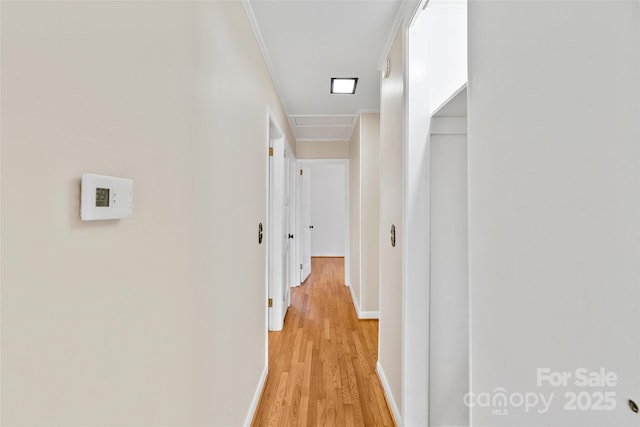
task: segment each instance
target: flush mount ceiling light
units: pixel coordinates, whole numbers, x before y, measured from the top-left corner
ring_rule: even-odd
[[[358,78],[331,78],[331,94],[355,94],[356,86],[357,86]]]

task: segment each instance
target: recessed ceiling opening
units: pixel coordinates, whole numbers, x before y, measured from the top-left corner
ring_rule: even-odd
[[[337,78],[333,77],[335,78],[331,78],[331,94],[355,94],[356,86],[357,86],[358,78]]]

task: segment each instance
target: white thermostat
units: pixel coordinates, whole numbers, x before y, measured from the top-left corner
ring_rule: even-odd
[[[82,174],[81,191],[81,220],[85,221],[100,220],[106,220],[128,218],[132,216],[133,191],[133,181],[129,179],[86,173]]]

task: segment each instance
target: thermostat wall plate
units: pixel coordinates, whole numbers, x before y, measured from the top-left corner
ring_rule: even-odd
[[[81,190],[81,220],[85,221],[100,220],[108,220],[128,218],[132,216],[133,188],[133,181],[129,179],[86,173],[85,173],[82,175]]]

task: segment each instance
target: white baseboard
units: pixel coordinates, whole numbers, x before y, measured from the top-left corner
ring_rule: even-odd
[[[352,299],[357,315],[358,319],[379,319],[379,311],[361,311],[357,300],[354,293],[353,287],[348,283],[346,284],[349,288]]]
[[[360,310],[359,305],[352,286],[348,283],[345,285],[349,287],[349,288],[352,299],[353,304],[357,314],[358,318],[360,318]]]
[[[360,320],[361,319],[379,319],[379,311],[360,311],[358,316]]]
[[[389,384],[385,375],[382,366],[378,360],[376,367],[376,371],[383,387],[383,389],[387,402],[389,405],[395,422],[397,426],[401,426],[401,419],[399,410],[397,405],[391,392]]]
[[[255,392],[248,412],[243,425],[245,427],[250,427],[262,393],[265,383],[268,371],[268,366],[265,366],[258,384],[257,388]]]

